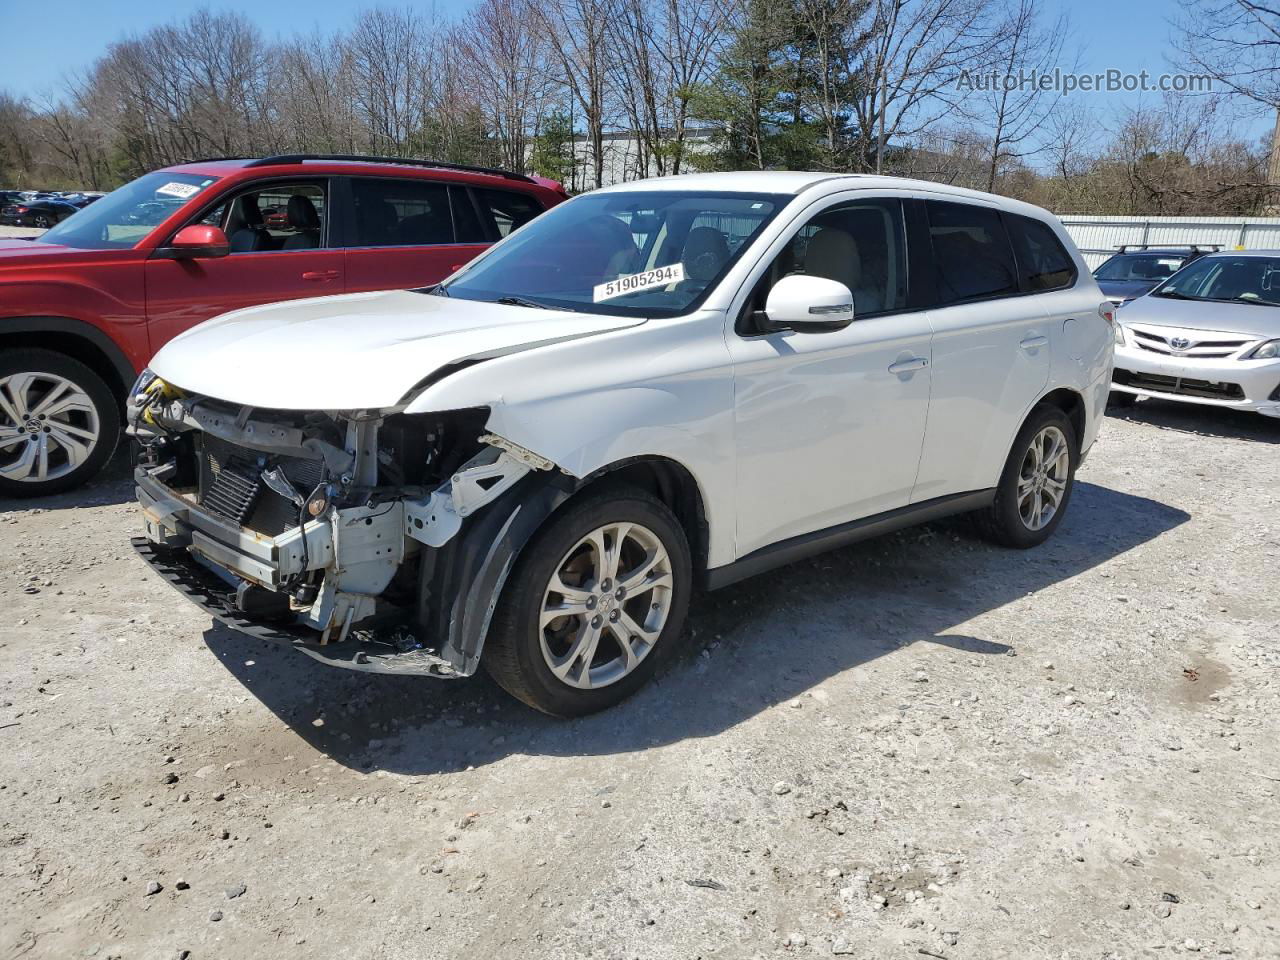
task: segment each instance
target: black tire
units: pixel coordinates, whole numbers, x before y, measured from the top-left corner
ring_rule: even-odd
[[[975,518],[980,534],[991,542],[1011,548],[1026,549],[1040,545],[1053,534],[1066,512],[1074,487],[1075,472],[1079,462],[1079,441],[1072,423],[1062,410],[1052,405],[1042,404],[1033,409],[1017,435],[1007,459],[998,485],[994,502],[990,507],[976,514]],[[1049,427],[1056,427],[1064,439],[1068,461],[1066,471],[1065,489],[1056,508],[1048,522],[1034,530],[1024,519],[1018,496],[1018,486],[1034,439]]]
[[[1134,394],[1113,390],[1109,392],[1107,403],[1108,407],[1120,409],[1132,408],[1136,404],[1138,397]]]
[[[52,225],[48,217],[43,214],[38,214],[33,217],[33,225],[37,228],[47,229]]]
[[[686,616],[692,582],[692,563],[686,535],[670,510],[660,501],[635,487],[613,486],[583,494],[552,516],[521,553],[500,598],[481,662],[492,678],[510,694],[537,710],[558,717],[578,717],[611,707],[635,693],[676,649]],[[609,524],[625,522],[639,525],[659,539],[670,561],[671,585],[666,620],[651,647],[631,671],[607,685],[589,689],[575,687],[555,675],[543,654],[539,617],[550,582],[570,553],[591,532]],[[638,617],[657,593],[638,591],[620,604],[627,614]],[[609,646],[621,658],[622,651],[610,627],[604,627],[596,662],[608,663]]]
[[[69,381],[89,398],[97,419],[97,439],[90,444],[88,455],[74,468],[52,479],[16,480],[0,475],[0,495],[15,498],[44,496],[66,491],[79,486],[99,472],[115,450],[121,431],[120,413],[116,398],[102,377],[79,361],[54,351],[39,349],[0,350],[0,382],[16,374],[27,373],[51,374]],[[13,465],[16,459],[10,448],[0,449],[0,469]],[[12,426],[10,417],[0,408],[0,425]]]

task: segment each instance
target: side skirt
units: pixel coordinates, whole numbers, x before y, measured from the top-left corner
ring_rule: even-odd
[[[794,537],[759,549],[729,564],[709,570],[705,573],[704,586],[710,590],[717,589],[781,566],[793,563],[811,556],[918,524],[987,507],[994,501],[996,490],[992,488],[936,498]]]

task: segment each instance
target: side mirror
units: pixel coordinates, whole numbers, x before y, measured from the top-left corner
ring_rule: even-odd
[[[195,259],[224,257],[230,253],[230,244],[224,232],[219,227],[200,224],[194,224],[180,229],[174,236],[168,246],[157,249],[155,256],[172,259]]]
[[[789,329],[804,333],[835,332],[848,326],[854,319],[853,293],[843,284],[823,277],[804,275],[790,275],[779,280],[770,291],[765,308],[767,319],[766,328],[774,330]]]

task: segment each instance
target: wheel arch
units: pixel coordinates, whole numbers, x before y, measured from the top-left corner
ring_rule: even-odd
[[[579,491],[594,487],[602,482],[616,482],[638,487],[653,495],[672,510],[687,537],[694,563],[695,578],[700,580],[705,577],[709,546],[709,524],[702,491],[692,471],[685,465],[669,457],[641,455],[627,458],[595,470],[580,482]]]
[[[1084,398],[1080,392],[1068,387],[1058,387],[1041,398],[1035,406],[1048,405],[1060,409],[1071,423],[1076,435],[1075,439],[1079,446],[1085,442],[1087,422],[1086,406]],[[1032,414],[1029,410],[1027,417]],[[1027,422],[1025,416],[1023,422]]]
[[[101,376],[121,403],[136,374],[134,368],[118,345],[105,333],[93,325],[83,321],[65,317],[31,316],[0,319],[0,350],[19,348],[43,349],[61,353],[79,361]]]

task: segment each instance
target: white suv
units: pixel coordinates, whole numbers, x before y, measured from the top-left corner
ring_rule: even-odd
[[[677,644],[691,595],[858,539],[950,514],[974,512],[990,538],[1015,548],[1039,545],[1063,520],[1077,466],[1092,442],[1108,396],[1114,338],[1110,308],[1060,224],[1042,209],[981,193],[886,177],[761,172],[688,176],[633,183],[584,195],[543,214],[433,289],[338,296],[241,310],[207,322],[167,344],[133,390],[129,415],[142,449],[136,477],[148,535],[134,546],[164,577],[227,624],[347,668],[448,677],[470,676],[481,663],[514,696],[553,715],[578,715],[610,706],[640,687]]]

